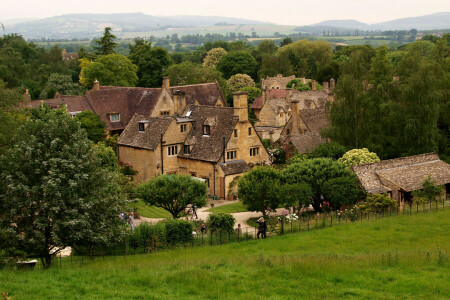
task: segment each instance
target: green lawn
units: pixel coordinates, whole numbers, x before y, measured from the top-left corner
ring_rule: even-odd
[[[450,210],[436,212],[420,213],[412,216],[406,215],[354,223],[319,230],[219,246],[184,248],[157,252],[153,254],[111,258],[87,266],[56,268],[45,271],[19,271],[5,270],[0,272],[0,290],[7,290],[14,300],[25,299],[249,299],[448,299],[450,294]]]
[[[133,203],[129,206],[136,207],[141,216],[151,218],[171,218],[172,216],[170,213],[162,208],[154,206],[151,206],[140,200],[137,201],[139,202]]]
[[[241,201],[216,207],[206,210],[209,212],[213,212],[230,213],[246,212],[248,211],[246,206],[243,205]]]

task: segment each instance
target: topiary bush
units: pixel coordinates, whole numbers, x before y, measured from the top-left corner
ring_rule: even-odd
[[[192,231],[193,233],[193,224],[187,221],[183,220],[174,219],[172,220],[168,220],[164,222],[166,231],[165,230],[166,236],[166,242],[171,245],[182,244],[192,242],[193,238]]]
[[[207,225],[210,231],[213,232],[232,232],[234,229],[235,219],[231,214],[223,213],[213,213],[208,216],[207,223]]]

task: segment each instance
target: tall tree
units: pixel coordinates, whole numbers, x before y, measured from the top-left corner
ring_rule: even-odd
[[[51,110],[42,105],[21,128],[21,133],[15,140],[15,146],[0,158],[2,168],[0,174],[0,208],[1,212],[0,225],[20,249],[40,257],[45,268],[51,267],[52,256],[57,254],[65,247],[80,244],[106,244],[121,231],[122,223],[118,216],[124,205],[123,198],[117,180],[118,173],[102,166],[101,160],[96,154],[91,142],[87,139],[86,134],[79,126],[78,122],[71,118],[65,109]]]
[[[217,69],[223,74],[225,79],[229,79],[233,75],[240,73],[241,74],[246,74],[250,76],[254,79],[256,79],[257,63],[251,54],[243,51],[236,52],[230,52],[223,56],[217,65]]]
[[[0,79],[0,154],[3,154],[11,145],[12,138],[16,132],[17,128],[21,121],[25,120],[25,117],[16,111],[17,106],[21,100],[21,96],[18,89],[8,89],[5,82]]]
[[[97,143],[105,140],[105,130],[106,126],[104,122],[100,118],[98,115],[91,111],[87,110],[80,113],[75,116],[75,119],[80,122],[80,127],[86,130],[88,138],[95,143]]]
[[[48,80],[41,92],[40,99],[48,99],[53,98],[56,92],[63,95],[80,95],[83,93],[83,89],[78,83],[74,83],[70,75],[65,75],[57,73],[54,73],[50,75]]]
[[[95,51],[97,55],[107,55],[115,53],[114,49],[119,45],[115,42],[116,36],[111,33],[112,29],[111,27],[105,27],[103,36],[100,38],[95,40],[96,45],[98,46],[94,46]]]

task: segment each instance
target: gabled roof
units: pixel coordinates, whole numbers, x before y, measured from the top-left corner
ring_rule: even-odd
[[[161,134],[164,134],[167,130],[174,118],[173,116],[153,118],[148,118],[145,116],[135,114],[123,132],[120,136],[118,140],[119,145],[145,149],[155,149],[160,142]],[[139,132],[139,122],[142,122],[145,121],[147,125],[144,132]]]
[[[247,163],[243,160],[241,159],[242,160],[237,160],[233,161],[223,162],[219,164],[225,175],[230,175],[243,173],[248,171],[250,168]]]
[[[267,101],[270,106],[275,113],[276,114],[278,114],[282,109],[284,112],[288,112],[289,108],[289,104],[286,100],[282,99],[271,99]]]
[[[368,193],[381,193],[391,189],[386,185],[393,184],[402,190],[408,192],[421,189],[424,181],[429,175],[439,185],[450,183],[450,165],[440,160],[436,153],[429,153],[424,154],[387,160],[374,163],[360,165],[352,167],[352,169],[358,177],[362,185]]]
[[[85,96],[76,96],[56,95],[55,98],[47,100],[37,100],[31,101],[31,107],[36,108],[42,103],[47,104],[50,108],[55,109],[62,105],[66,105],[69,112],[80,112],[86,110],[94,110]]]
[[[300,116],[310,131],[313,132],[320,133],[321,130],[329,126],[330,123],[328,117],[328,112],[326,108],[317,108],[315,109],[306,109],[300,110]]]
[[[268,90],[267,91],[268,95],[268,99],[282,99],[286,98],[287,94],[287,90],[285,89],[270,89]],[[251,108],[256,109],[261,109],[263,106],[263,94],[255,99],[251,106]]]
[[[319,145],[326,142],[326,139],[321,138],[320,134],[316,132],[308,132],[304,134],[294,134],[289,136],[288,139],[293,145],[300,154],[307,153]]]
[[[234,128],[238,121],[238,117],[234,115],[233,108],[210,106],[195,106],[190,106],[190,118],[194,119],[193,126],[186,139],[186,143],[192,146],[190,154],[179,153],[179,157],[183,157],[193,159],[213,162],[217,162],[222,155],[224,147],[223,138],[225,138],[225,142],[226,144]],[[208,125],[210,120],[214,120],[214,124],[210,127],[210,135],[208,136],[203,135],[203,125]],[[209,121],[205,123],[208,119]]]

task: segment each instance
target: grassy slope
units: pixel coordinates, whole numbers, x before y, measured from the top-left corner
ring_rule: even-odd
[[[243,205],[241,201],[237,202],[220,206],[215,207],[207,210],[209,212],[216,212],[229,213],[246,212],[248,211],[246,206]]]
[[[88,266],[25,272],[0,271],[0,290],[7,290],[14,299],[109,299],[113,298],[134,299],[171,299],[178,298],[241,299],[284,298],[288,299],[311,298],[319,299],[346,298],[384,299],[389,298],[443,299],[450,295],[450,264],[448,260],[450,249],[450,211],[395,217],[344,225],[336,227],[260,240],[209,247],[180,249],[139,256],[130,256]],[[445,258],[439,263],[438,249],[444,252]]]
[[[150,218],[171,218],[172,216],[170,213],[162,208],[154,206],[151,206],[145,203],[141,200],[137,200],[139,201],[130,205],[137,208],[138,212],[140,212],[141,216],[142,216]]]

